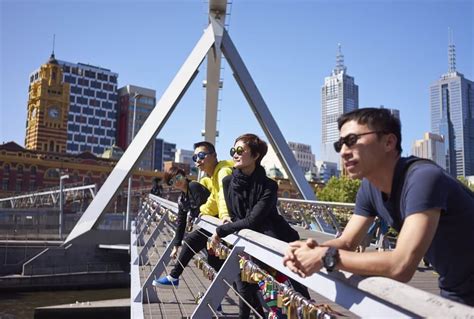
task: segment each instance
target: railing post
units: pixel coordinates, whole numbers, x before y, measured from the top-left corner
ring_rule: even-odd
[[[161,219],[144,245],[142,249],[139,254],[139,265],[141,266],[145,265],[148,261],[149,260],[148,253],[151,247],[155,244],[156,240],[158,237],[166,222],[167,224],[169,220],[168,214],[166,212],[161,218]],[[137,238],[137,242],[139,241]]]
[[[131,283],[130,294],[130,317],[136,319],[140,319],[144,317],[143,308],[142,297],[142,293],[140,285],[140,267],[137,260],[138,258],[138,247],[132,244],[136,241],[136,237],[135,228],[136,222],[132,220],[131,225],[130,242],[132,243],[130,246],[131,263],[130,268]]]
[[[214,314],[210,311],[209,306],[215,309],[218,307],[229,288],[225,283],[224,280],[228,282],[233,282],[240,271],[239,266],[239,254],[243,252],[244,248],[238,245],[240,243],[236,242],[235,245],[219,271],[216,275],[214,279],[191,316],[191,318],[211,318]]]
[[[166,265],[170,262],[171,258],[170,254],[173,247],[171,240],[167,246],[165,250],[161,255],[161,258],[157,262],[153,269],[149,274],[141,289],[141,294],[145,298],[144,291],[148,290],[149,291],[153,291],[153,293],[147,295],[147,300],[143,299],[143,300],[148,302],[153,303],[159,302],[159,299],[154,289],[152,284],[153,280],[159,277],[165,270]],[[135,300],[139,299],[141,295],[137,295]],[[145,264],[145,262],[142,263]]]

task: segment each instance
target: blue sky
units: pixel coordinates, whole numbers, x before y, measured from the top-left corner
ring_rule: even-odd
[[[320,155],[321,131],[321,86],[335,65],[337,44],[341,43],[348,72],[359,86],[359,107],[383,106],[399,109],[401,113],[404,155],[409,153],[412,142],[430,130],[429,115],[429,86],[447,71],[448,26],[453,29],[457,55],[457,70],[474,81],[474,1],[253,1],[233,0],[229,32],[274,117],[287,140],[310,144],[318,159]],[[56,34],[56,58],[67,61],[87,63],[107,68],[119,74],[119,87],[129,84],[155,89],[160,97],[198,40],[207,24],[207,3],[202,1],[187,1],[35,0],[0,0],[1,47],[0,64],[0,142],[14,141],[24,144],[29,74],[49,59],[52,47],[52,36]],[[218,128],[220,133],[217,144],[218,151],[226,157],[235,137],[248,131],[263,135],[233,77],[229,66],[224,64],[224,87],[221,97]],[[201,139],[200,133],[204,126],[204,93],[201,83],[205,76],[204,63],[198,76],[159,135],[168,141],[177,143],[179,148],[191,149],[193,142]]]

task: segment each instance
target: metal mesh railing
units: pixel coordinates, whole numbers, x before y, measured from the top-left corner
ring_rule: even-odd
[[[249,264],[253,263],[250,273],[261,275],[256,279],[251,279],[264,285],[261,296],[267,316],[271,311],[296,312],[300,315],[328,318],[340,315],[326,304],[319,304],[312,300],[307,300],[283,284],[276,284],[275,278],[261,264],[271,265],[273,270],[295,280],[358,316],[400,317],[429,316],[448,314],[467,315],[471,309],[434,295],[385,278],[372,277],[366,279],[342,272],[329,275],[323,271],[306,278],[300,278],[282,265],[282,256],[288,244],[250,230],[244,230],[223,239],[226,244],[213,247],[215,254],[220,255],[223,249],[226,259],[220,271],[213,270],[200,252],[193,251],[196,267],[184,267],[184,275],[187,271],[191,276],[183,276],[184,283],[189,289],[198,303],[191,307],[177,289],[173,287],[174,302],[170,301],[168,305],[160,299],[157,289],[152,285],[152,281],[163,275],[168,275],[167,268],[171,260],[170,255],[177,204],[151,195],[144,203],[133,226],[131,251],[132,261],[132,317],[173,318],[172,305],[178,306],[180,316],[196,318],[211,317],[222,317],[222,313],[216,310],[221,301],[230,291],[237,300],[241,297],[232,285],[239,270],[244,274]],[[280,211],[284,216],[294,212],[297,205],[305,218],[318,217],[339,231],[338,226],[327,212],[334,214],[351,210],[351,205],[335,205],[318,202],[303,202],[280,200]],[[214,232],[220,221],[211,217],[204,217],[198,221],[196,226],[210,233]],[[210,286],[206,288],[199,279],[192,279],[195,271],[202,271],[205,277],[211,281]],[[262,317],[261,311],[255,309],[248,300],[241,300],[251,306],[252,315]],[[414,296],[406,303],[406,296]],[[242,260],[247,260],[246,265],[242,267]],[[200,294],[200,289],[206,289],[204,293]],[[143,277],[140,281],[140,271]],[[351,281],[345,278],[351,276]],[[319,220],[319,227],[323,223]]]

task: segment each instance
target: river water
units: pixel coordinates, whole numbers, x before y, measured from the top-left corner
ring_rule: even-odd
[[[110,299],[130,298],[130,290],[126,288],[124,289],[112,289],[88,290],[47,291],[27,292],[16,292],[0,293],[0,319],[27,319],[34,318],[34,309],[38,307],[75,303],[76,301],[83,302]]]

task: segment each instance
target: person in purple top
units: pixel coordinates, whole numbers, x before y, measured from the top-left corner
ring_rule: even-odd
[[[338,120],[340,139],[334,143],[336,151],[340,152],[347,174],[352,178],[363,179],[357,195],[354,214],[339,238],[330,240],[319,245],[314,239],[290,243],[282,262],[293,271],[303,276],[308,276],[324,267],[329,271],[339,269],[362,275],[384,276],[407,283],[413,276],[424,255],[439,275],[439,287],[442,296],[474,307],[474,193],[443,169],[430,161],[413,157],[401,158],[401,123],[388,109],[364,108],[342,115]],[[379,216],[399,232],[395,249],[390,251],[357,253],[354,250],[366,234],[375,217]]]

